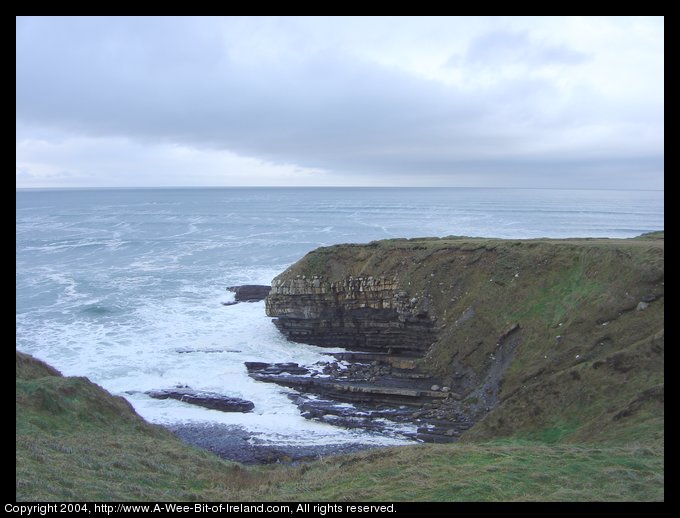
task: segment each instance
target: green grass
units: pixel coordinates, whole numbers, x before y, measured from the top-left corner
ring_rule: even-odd
[[[582,425],[577,421],[569,423],[561,422],[556,423],[552,426],[532,431],[523,435],[529,440],[545,444],[555,444],[563,441],[572,435]]]
[[[512,444],[446,445],[428,445],[357,454],[349,458],[335,458],[313,464],[298,482],[281,484],[277,491],[269,497],[302,500],[431,501],[593,501],[664,500],[663,451],[641,447],[613,448],[578,446],[548,446],[529,442]]]
[[[576,264],[570,268],[560,271],[559,277],[550,284],[540,288],[536,294],[531,297],[522,298],[523,307],[509,316],[510,321],[523,321],[529,319],[539,319],[547,325],[556,326],[561,322],[582,303],[597,294],[601,293],[605,287],[602,283],[586,278],[583,264]]]

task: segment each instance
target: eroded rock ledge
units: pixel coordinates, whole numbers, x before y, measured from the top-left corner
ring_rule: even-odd
[[[226,302],[222,305],[232,305],[241,302],[257,302],[265,299],[271,290],[270,286],[256,285],[241,285],[237,286],[233,286],[227,287],[227,291],[233,292],[235,294],[233,302]]]
[[[276,317],[275,326],[291,340],[320,346],[341,347],[362,351],[378,351],[410,355],[422,355],[436,339],[435,318],[430,312],[429,300],[410,297],[399,285],[396,279],[383,277],[349,277],[332,283],[318,276],[298,276],[294,278],[278,278],[273,281],[271,291],[266,300],[266,311],[269,316]]]
[[[199,391],[188,388],[178,387],[179,388],[154,390],[145,393],[155,399],[173,399],[190,404],[210,409],[226,412],[238,412],[245,413],[253,410],[254,404],[250,401],[211,392]]]

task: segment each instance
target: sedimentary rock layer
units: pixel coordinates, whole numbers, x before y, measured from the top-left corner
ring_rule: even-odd
[[[435,340],[434,318],[429,314],[427,302],[408,295],[406,291],[401,290],[396,280],[384,277],[349,277],[333,283],[318,277],[299,276],[287,279],[279,278],[272,283],[272,289],[266,300],[266,311],[269,316],[276,317],[275,324],[290,340],[322,346],[350,348],[356,350],[391,352],[409,355],[421,355]]]

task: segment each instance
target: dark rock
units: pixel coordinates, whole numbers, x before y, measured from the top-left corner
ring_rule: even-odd
[[[629,417],[639,411],[640,411],[644,404],[650,404],[655,403],[660,404],[663,408],[664,400],[664,384],[660,384],[645,390],[640,393],[621,410],[615,414],[612,418],[615,421]]]
[[[179,354],[194,353],[240,353],[242,350],[228,349],[219,349],[215,348],[207,349],[182,348],[181,348],[174,349]]]
[[[328,376],[322,378],[309,376],[310,370],[295,363],[283,364],[269,364],[258,362],[246,362],[246,367],[251,377],[259,381],[274,383],[295,389],[301,392],[322,395],[338,401],[361,402],[377,405],[381,404],[418,406],[425,402],[443,400],[448,394],[431,391],[427,381],[395,378],[390,376],[383,376],[379,379],[369,373],[370,366],[352,364],[345,370],[332,369],[329,374],[326,368],[322,372]],[[368,381],[372,376],[375,381]]]
[[[309,461],[317,459],[322,456],[346,454],[373,448],[380,448],[385,446],[361,443],[314,445],[297,444],[285,445],[272,445],[260,439],[258,433],[248,431],[240,427],[231,425],[196,423],[176,424],[166,426],[186,443],[209,450],[224,459],[246,464],[290,463],[295,464],[302,461]]]
[[[304,367],[300,367],[298,363],[276,363],[272,364],[260,362],[245,362],[245,366],[249,373],[256,373],[262,375],[279,375],[285,373],[296,375],[306,375],[310,373],[310,369]]]
[[[299,408],[303,417],[346,428],[358,428],[379,432],[390,436],[409,437],[419,440],[426,440],[404,428],[403,423],[413,423],[415,418],[412,414],[415,408],[421,408],[423,404],[437,402],[436,407],[450,394],[431,391],[429,379],[403,379],[386,374],[378,377],[374,374],[383,368],[369,364],[350,364],[348,368],[340,370],[337,363],[326,364],[322,363],[316,366],[326,376],[313,376],[318,373],[296,364],[269,364],[261,362],[248,362],[246,366],[250,376],[256,380],[278,384],[296,390],[288,396]],[[428,441],[450,442],[452,437],[445,437],[442,432]]]
[[[475,310],[473,306],[469,306],[462,314],[459,319],[455,322],[455,325],[459,325],[466,322],[467,321],[474,317],[475,314]]]
[[[245,362],[244,364],[249,373],[250,372],[259,371],[265,369],[273,364],[262,362]]]
[[[244,365],[246,366],[246,370],[249,372],[254,372],[259,371],[265,369],[271,365],[275,365],[273,363],[257,362],[245,362]]]
[[[351,277],[331,283],[317,279],[296,278],[274,280],[272,290],[266,300],[266,314],[275,318],[274,323],[287,338],[293,341],[328,347],[343,347],[358,351],[385,353],[389,351],[412,356],[421,356],[436,339],[435,319],[427,310],[429,298],[424,297],[421,304],[418,300],[413,304],[402,296],[395,281],[387,278]]]
[[[176,388],[172,389],[153,390],[145,393],[154,399],[173,399],[205,408],[217,410],[225,412],[240,412],[245,413],[253,410],[254,404],[250,401],[210,392],[206,392],[185,388]]]
[[[242,285],[240,286],[232,286],[227,288],[227,290],[233,292],[235,295],[235,303],[242,302],[255,302],[263,300],[267,297],[270,292],[271,288],[270,286],[260,285]],[[222,303],[225,305],[229,305],[232,303]]]

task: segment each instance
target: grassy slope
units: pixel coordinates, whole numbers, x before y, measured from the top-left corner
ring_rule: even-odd
[[[143,422],[123,399],[112,396],[84,378],[65,378],[42,363],[17,352],[16,413],[16,495],[19,500],[551,500],[663,500],[663,296],[643,311],[633,310],[640,297],[662,293],[663,285],[663,235],[660,239],[509,242],[467,239],[380,242],[364,247],[341,246],[318,250],[294,267],[301,273],[329,275],[395,273],[415,297],[428,292],[444,332],[423,366],[445,375],[456,360],[455,351],[465,351],[467,367],[482,374],[496,338],[512,323],[521,323],[523,340],[503,385],[501,405],[467,433],[466,443],[398,448],[327,459],[299,467],[276,466],[244,468],[184,445],[163,429]],[[475,317],[458,326],[454,322],[467,307],[475,306]],[[484,331],[493,338],[471,340]],[[564,335],[558,345],[555,335]]]
[[[148,424],[140,418],[123,398],[112,396],[85,378],[63,377],[53,369],[29,356],[16,352],[16,500],[163,500],[228,499],[237,498],[243,487],[250,485],[253,474],[234,464],[224,462],[210,454],[187,446],[162,428]]]
[[[457,238],[377,241],[368,245],[341,245],[314,250],[284,275],[319,275],[331,281],[346,276],[395,276],[410,296],[431,301],[429,309],[441,327],[440,336],[420,366],[445,378],[462,374],[469,390],[490,370],[501,335],[515,324],[520,324],[522,341],[504,377],[500,394],[501,404],[463,437],[469,440],[517,437],[566,441],[663,441],[664,355],[663,232],[627,240],[594,239],[568,240],[504,240]],[[635,311],[640,300],[652,296],[656,297],[645,310]],[[462,322],[456,322],[472,307],[475,316]],[[453,381],[454,390],[466,392]]]
[[[472,444],[426,445],[360,453],[350,457],[337,457],[314,463],[300,480],[278,485],[274,498],[331,501],[365,500],[384,501],[639,501],[664,500],[663,450],[646,447],[614,447],[562,445],[549,446],[535,443],[513,441],[499,444]]]

